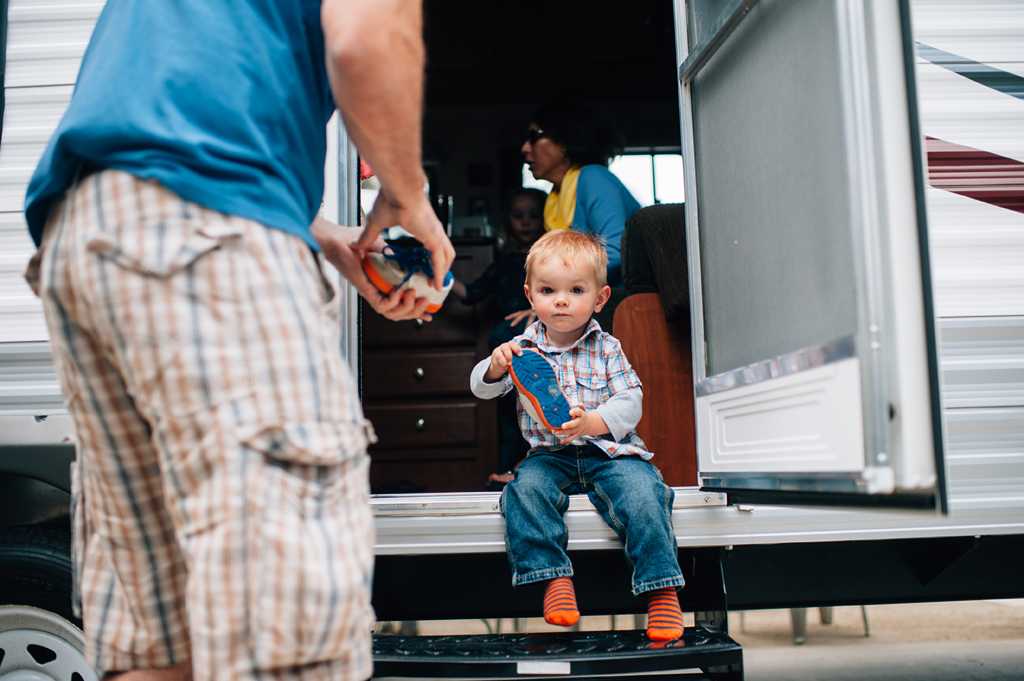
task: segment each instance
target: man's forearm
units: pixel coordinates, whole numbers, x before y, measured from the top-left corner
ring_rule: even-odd
[[[406,206],[422,194],[425,181],[421,159],[421,124],[423,101],[423,75],[425,52],[422,35],[422,0],[324,0],[321,12],[325,38],[327,69],[335,102],[341,111],[347,131],[360,152],[376,172],[388,201]]]

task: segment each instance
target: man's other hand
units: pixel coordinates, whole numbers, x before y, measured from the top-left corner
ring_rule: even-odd
[[[366,226],[353,248],[358,251],[373,250],[372,245],[379,240],[380,231],[388,227],[398,225],[417,238],[431,254],[434,277],[431,284],[438,290],[443,290],[444,279],[455,257],[455,251],[441,224],[424,194],[420,194],[414,204],[407,207],[401,206],[391,200],[382,190],[366,219]]]
[[[320,246],[326,259],[355,287],[360,296],[364,298],[376,312],[393,321],[416,319],[430,321],[433,317],[425,311],[429,301],[425,298],[417,298],[412,290],[401,291],[396,289],[389,295],[382,294],[369,280],[363,271],[361,260],[364,252],[371,251],[380,252],[386,243],[378,237],[368,241],[364,250],[356,250],[352,244],[355,239],[365,235],[365,231],[357,227],[340,226],[318,217],[312,225],[312,234]]]

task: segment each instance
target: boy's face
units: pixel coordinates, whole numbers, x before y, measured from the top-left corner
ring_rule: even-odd
[[[599,288],[594,270],[588,263],[565,263],[559,257],[550,257],[531,266],[530,279],[524,287],[526,295],[538,317],[546,326],[549,337],[553,343],[560,347],[571,345],[583,335],[593,313],[602,309],[610,296],[610,288],[606,285]]]

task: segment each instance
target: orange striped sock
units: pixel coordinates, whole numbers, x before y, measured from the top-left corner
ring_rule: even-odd
[[[649,594],[647,637],[653,641],[667,641],[677,639],[683,635],[684,627],[683,617],[675,588],[671,587],[653,590]]]
[[[560,577],[551,580],[546,587],[544,599],[544,618],[547,623],[559,626],[573,626],[579,619],[579,615],[572,580],[568,577]]]

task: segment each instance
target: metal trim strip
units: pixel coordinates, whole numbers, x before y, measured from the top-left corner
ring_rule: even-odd
[[[942,380],[940,337],[937,326],[933,284],[926,198],[926,153],[923,147],[923,133],[919,108],[911,10],[909,0],[900,0],[899,8],[904,47],[904,75],[906,82],[916,205],[918,241],[920,248],[920,259],[928,371],[930,386],[932,430],[939,510],[944,515],[949,513],[949,483],[945,461],[945,438],[941,389]]]
[[[821,345],[802,349],[707,378],[697,382],[695,386],[696,396],[701,397],[795,373],[819,367],[857,356],[855,337],[851,336]]]
[[[679,68],[679,78],[683,85],[687,84],[715,53],[722,44],[736,28],[753,6],[757,4],[758,0],[735,0],[722,12],[709,30],[707,36],[695,45]]]
[[[687,264],[689,275],[691,338],[698,342],[693,342],[692,361],[694,381],[702,381],[707,375],[706,345],[704,333],[703,296],[699,241],[699,203],[695,173],[685,171],[696,167],[692,94],[690,81],[679,81],[679,96],[681,120],[681,150],[684,166],[685,204],[685,235],[687,246]],[[684,51],[688,43],[688,23],[685,16],[676,16],[677,36],[677,61],[686,59]]]
[[[488,515],[500,514],[500,492],[469,492],[464,493],[445,493],[373,495],[370,502],[375,517],[422,517]],[[672,509],[702,508],[727,505],[725,493],[703,492],[695,488],[674,488],[675,495]],[[570,495],[567,512],[586,511],[597,511],[586,494]]]

